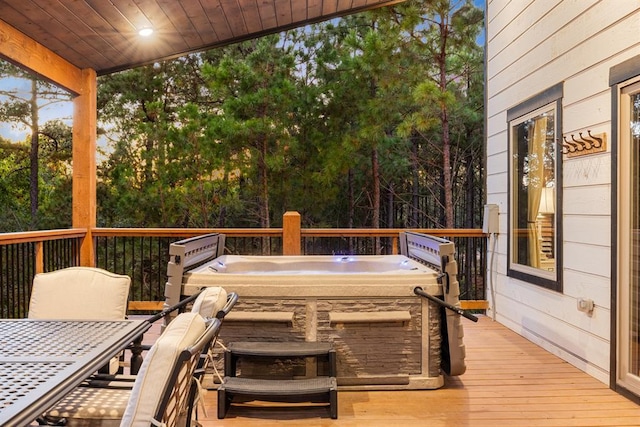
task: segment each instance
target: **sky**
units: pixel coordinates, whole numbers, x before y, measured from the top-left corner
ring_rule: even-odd
[[[70,125],[72,124],[73,105],[71,101],[65,101],[43,106],[40,110],[40,122],[41,124],[54,119],[58,119]],[[7,91],[12,92],[24,99],[29,99],[31,90],[31,81],[24,79],[8,78],[0,79],[0,91]],[[0,122],[0,136],[13,142],[23,141],[28,137],[29,133],[26,126],[16,123],[10,123]],[[8,98],[0,93],[0,101],[6,101]]]
[[[48,107],[44,107],[41,111],[41,123],[54,119],[59,119],[71,124],[71,118],[73,111],[73,105],[70,100],[69,102],[59,103]],[[26,127],[13,123],[4,123],[0,122],[0,136],[11,141],[24,141],[28,135],[28,131]],[[30,82],[26,80],[10,79],[0,79],[0,91],[5,91],[14,89],[22,93],[28,94],[30,90]],[[484,10],[485,4],[485,0],[473,0],[476,7]],[[484,29],[476,41],[480,45],[484,45]],[[0,101],[6,100],[0,93]]]

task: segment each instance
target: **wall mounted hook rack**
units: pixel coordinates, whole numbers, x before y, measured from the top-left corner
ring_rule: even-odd
[[[563,142],[561,143],[562,149],[562,153],[568,157],[574,157],[606,151],[606,133],[591,134],[591,130],[587,130],[586,135],[585,132],[579,132],[577,137],[572,133],[568,138],[566,134],[563,137]]]

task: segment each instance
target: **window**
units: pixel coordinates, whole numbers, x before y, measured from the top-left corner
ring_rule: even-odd
[[[559,192],[561,188],[559,168],[561,160],[558,148],[562,89],[562,85],[558,85],[508,111],[510,164],[509,169],[509,202],[510,206],[509,229],[509,252],[508,275],[535,284],[560,291],[559,266],[560,257],[559,238],[560,211]]]

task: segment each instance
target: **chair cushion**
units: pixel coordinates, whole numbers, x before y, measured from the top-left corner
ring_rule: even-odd
[[[128,402],[131,390],[123,389],[97,388],[87,387],[77,387],[52,409],[46,413],[47,418],[53,420],[65,418],[67,427],[96,427],[119,426]]]
[[[130,284],[131,280],[128,276],[115,274],[102,269],[86,267],[73,267],[51,272],[38,274],[34,277],[32,293],[29,307],[28,318],[37,319],[101,320],[117,320],[125,318]]]
[[[149,426],[150,421],[154,416],[171,375],[173,367],[181,351],[194,344],[199,337],[204,333],[206,326],[204,319],[197,312],[179,314],[166,328],[146,356],[134,384],[129,401],[122,420],[121,426]]]
[[[197,312],[204,318],[212,318],[216,317],[217,313],[224,308],[227,298],[227,293],[225,289],[221,287],[206,287],[195,300],[192,306],[192,312]]]

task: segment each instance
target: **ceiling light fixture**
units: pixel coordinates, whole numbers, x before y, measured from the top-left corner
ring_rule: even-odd
[[[147,37],[151,35],[154,31],[152,28],[148,27],[143,27],[145,28],[141,28],[138,32],[139,35],[143,37]]]

